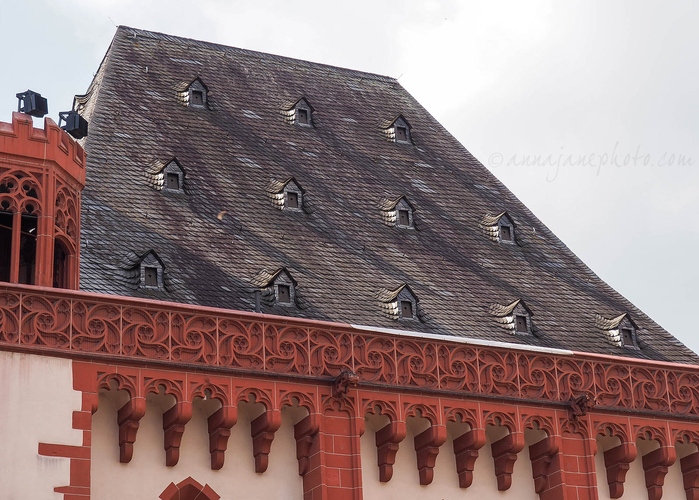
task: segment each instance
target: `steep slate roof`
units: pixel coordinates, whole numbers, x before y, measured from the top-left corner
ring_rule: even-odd
[[[509,191],[392,78],[140,30],[120,26],[86,96],[76,97],[76,104],[89,121],[87,185],[83,193],[81,289],[98,292],[143,297],[251,311],[254,307],[255,278],[265,270],[286,268],[297,282],[304,308],[263,304],[262,312],[383,327],[680,362],[696,362],[698,357],[596,276]],[[165,265],[165,291],[135,288],[124,279],[124,263],[153,249]],[[507,304],[522,298],[536,316],[537,336],[512,335],[497,326],[488,310],[492,304]],[[420,301],[424,320],[390,320],[382,311],[377,297],[381,290],[394,290],[405,282]],[[627,311],[639,327],[640,350],[611,347],[595,323],[597,314],[610,319]],[[311,212],[278,210],[269,202],[269,185],[294,177],[315,207]],[[176,158],[186,173],[183,195],[154,190],[146,176],[154,164]],[[421,224],[413,228],[388,227],[382,220],[381,200],[395,199],[398,192],[409,199]],[[480,226],[485,216],[506,211],[516,225],[516,244],[499,244],[484,234]],[[286,122],[283,111],[302,96],[314,105],[313,127],[295,126]],[[180,100],[181,84],[198,78],[208,89],[207,108],[185,107]],[[382,127],[399,115],[410,121],[412,144],[388,142]]]

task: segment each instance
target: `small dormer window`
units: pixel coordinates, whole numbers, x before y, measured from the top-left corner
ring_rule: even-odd
[[[299,201],[298,196],[299,196],[297,192],[288,191],[286,194],[287,200],[287,207],[297,209],[299,206]]]
[[[385,198],[379,203],[382,210],[382,218],[387,225],[402,228],[408,228],[413,229],[415,226],[414,214],[415,210],[413,206],[404,195],[397,198]]]
[[[304,109],[297,109],[297,120],[299,124],[304,125],[308,125],[308,110]]]
[[[166,174],[166,185],[168,190],[175,190],[179,191],[180,187],[179,186],[179,175],[176,173],[170,172]]]
[[[266,187],[267,194],[276,208],[283,211],[298,212],[302,212],[305,210],[309,213],[306,199],[306,193],[299,183],[292,177],[282,181],[274,180]]]
[[[200,78],[196,78],[189,83],[181,83],[177,88],[178,99],[182,105],[193,108],[205,109],[209,107],[209,93],[207,87]]]
[[[155,267],[145,267],[145,276],[144,278],[146,287],[158,287],[158,269]]]
[[[150,250],[140,258],[140,287],[147,289],[164,290],[164,267],[162,262],[153,250]]]
[[[384,134],[389,141],[399,143],[412,143],[411,132],[411,126],[403,116],[400,115],[390,122],[385,122]]]
[[[396,126],[395,131],[396,141],[402,142],[406,142],[407,140],[407,128],[403,126]]]
[[[513,245],[517,245],[516,234],[515,235],[516,228],[514,222],[507,212],[502,212],[496,215],[492,215],[488,214],[483,217],[480,223],[480,226],[484,233],[492,240],[499,243],[503,243]]]
[[[146,179],[153,189],[167,193],[179,193],[184,194],[183,185],[184,187],[185,173],[182,167],[175,157],[167,161],[156,160],[146,169],[145,174]]]
[[[490,306],[489,311],[495,318],[498,325],[513,335],[523,334],[525,335],[532,334],[532,319],[533,313],[520,298],[506,305],[503,305],[495,303]]]
[[[278,302],[283,303],[290,303],[290,288],[288,285],[284,285],[280,284],[281,285],[277,285],[277,298]]]
[[[285,104],[281,111],[287,124],[313,128],[313,117],[314,109],[305,98],[301,97],[295,101],[285,103]]]
[[[630,328],[621,328],[621,337],[622,341],[625,346],[632,345],[634,344],[633,337],[633,330]]]
[[[515,317],[516,327],[516,331],[520,333],[528,333],[527,321],[527,317],[523,315],[516,315]]]
[[[598,328],[604,332],[608,343],[614,346],[635,349],[639,349],[639,345],[637,336],[638,328],[636,324],[626,312],[610,319],[598,314],[595,316],[595,323]]]
[[[413,313],[412,302],[408,300],[405,300],[401,301],[401,317],[404,319],[413,319]]]
[[[377,295],[381,309],[391,320],[414,320],[423,318],[418,308],[418,301],[417,297],[412,291],[406,283],[393,290],[383,288]]]
[[[504,241],[508,242],[512,240],[511,231],[510,227],[506,225],[501,225],[500,228],[500,237],[502,241]]]
[[[199,90],[191,90],[190,97],[190,104],[193,106],[203,106],[204,104],[204,95],[203,91]]]

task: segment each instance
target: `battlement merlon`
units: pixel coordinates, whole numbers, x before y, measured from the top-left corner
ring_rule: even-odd
[[[24,113],[12,112],[12,123],[0,122],[0,158],[12,158],[25,163],[29,158],[39,160],[39,165],[46,165],[53,163],[57,165],[83,188],[85,184],[85,166],[86,154],[82,146],[74,139],[57,125],[51,118],[44,117],[44,129],[34,127],[32,117]]]

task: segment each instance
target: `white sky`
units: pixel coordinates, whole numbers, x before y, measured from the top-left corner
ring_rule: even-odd
[[[699,352],[693,308],[699,306],[699,270],[693,260],[699,245],[699,226],[694,218],[699,211],[699,96],[699,71],[697,63],[699,4],[691,1],[501,1],[355,0],[351,2],[272,0],[238,1],[192,0],[0,0],[0,32],[4,41],[0,86],[0,121],[9,121],[16,104],[15,93],[31,88],[49,99],[50,116],[57,120],[58,111],[70,109],[73,95],[85,92],[119,24],[393,76],[498,177],[594,271],[691,348]],[[563,163],[572,154],[573,164]]]

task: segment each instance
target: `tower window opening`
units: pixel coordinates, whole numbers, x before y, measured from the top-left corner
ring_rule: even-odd
[[[68,254],[62,244],[56,240],[54,248],[53,273],[53,287],[66,289],[69,288],[68,277]]]
[[[10,280],[10,275],[12,240],[12,233],[13,217],[12,213],[6,212],[0,212],[0,281],[9,282]]]
[[[19,264],[19,277],[18,282],[21,284],[35,284],[36,252],[37,223],[38,217],[31,215],[22,215],[21,220],[21,226]]]

